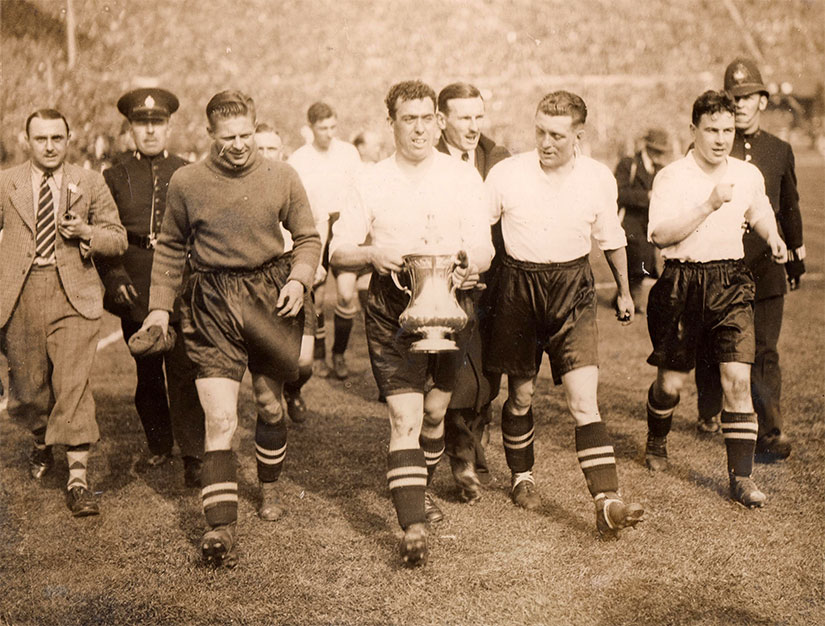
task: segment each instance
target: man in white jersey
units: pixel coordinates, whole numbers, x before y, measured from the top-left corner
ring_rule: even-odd
[[[342,201],[361,167],[361,159],[358,150],[351,144],[337,138],[337,117],[335,112],[327,103],[317,102],[309,107],[307,115],[314,141],[304,145],[291,155],[288,162],[296,169],[307,192],[318,230],[325,248],[332,223],[338,218]],[[333,371],[336,377],[343,380],[349,374],[344,355],[357,312],[356,271],[334,272],[336,287],[336,306],[334,314],[334,341],[332,351]],[[326,362],[325,328],[323,312],[323,300],[318,302],[318,313],[315,352],[318,375],[327,376],[329,372]],[[328,265],[328,255],[324,253],[322,261],[326,269]]]
[[[695,366],[697,351],[718,362],[723,392],[721,423],[726,446],[731,499],[749,508],[763,506],[766,498],[751,478],[758,426],[750,392],[750,369],[755,357],[755,339],[753,322],[754,280],[744,263],[743,228],[748,227],[769,243],[774,262],[785,263],[787,250],[778,233],[775,217],[765,190],[764,178],[757,167],[729,156],[734,142],[736,105],[726,92],[707,91],[694,102],[692,116],[693,149],[684,157],[663,169],[655,179],[650,204],[648,237],[662,252],[666,268],[648,295],[648,329],[654,349],[647,362],[658,368],[656,381],[649,388],[647,404],[648,433],[645,462],[653,472],[668,469],[666,439],[685,379]]]
[[[512,474],[511,498],[515,504],[531,511],[541,506],[532,470],[534,462],[532,400],[542,351],[549,355],[554,382],[564,386],[568,407],[576,423],[575,438],[578,459],[595,504],[598,533],[604,539],[617,539],[619,529],[635,526],[644,516],[639,504],[626,504],[621,500],[613,446],[597,405],[598,357],[595,286],[588,258],[592,236],[604,252],[618,288],[617,315],[623,323],[631,322],[635,313],[628,283],[624,233],[618,219],[616,182],[609,168],[579,153],[587,112],[585,102],[575,94],[560,90],[546,95],[538,105],[535,120],[536,150],[510,157],[495,166],[485,181],[494,197],[494,221],[500,217],[506,254],[494,280],[495,301],[489,326],[489,347],[485,370],[508,375],[509,393],[502,410],[502,432],[506,459]]]
[[[459,289],[459,301],[472,297],[466,292],[476,284],[479,273],[487,269],[493,254],[489,225],[490,209],[479,174],[459,161],[434,150],[436,131],[435,92],[421,81],[406,81],[393,86],[385,98],[397,152],[362,172],[334,230],[330,248],[332,267],[347,269],[369,264],[374,268],[364,319],[372,370],[381,393],[386,397],[391,425],[387,476],[391,495],[404,536],[400,546],[402,560],[411,565],[423,564],[427,558],[427,521],[435,522],[443,517],[426,488],[444,451],[444,417],[463,356],[463,350],[438,354],[412,353],[409,348],[416,336],[400,328],[398,319],[410,298],[395,287],[389,272],[403,270],[403,257],[429,245],[467,254],[466,267],[456,267],[452,279]],[[466,344],[466,336],[458,338],[460,347]]]

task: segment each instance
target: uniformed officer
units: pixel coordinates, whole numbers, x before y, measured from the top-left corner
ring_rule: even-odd
[[[136,147],[133,153],[124,155],[109,169],[104,172],[104,177],[116,202],[122,223],[127,230],[128,248],[124,256],[102,269],[106,292],[107,309],[120,317],[124,338],[127,342],[139,329],[148,312],[149,289],[155,242],[160,231],[165,209],[167,188],[172,174],[186,163],[181,157],[169,154],[166,148],[170,130],[170,117],[179,107],[178,98],[167,90],[155,88],[141,88],[126,93],[117,102],[118,109],[127,118]],[[177,305],[173,323],[178,338],[172,349],[165,354],[136,357],[137,375],[135,405],[143,426],[151,455],[146,462],[151,468],[170,461],[175,439],[183,455],[186,486],[199,486],[204,432],[204,418],[194,383],[194,368],[185,353],[177,315]]]
[[[781,377],[777,347],[783,315],[786,280],[792,290],[799,288],[801,275],[805,272],[802,218],[800,210],[793,151],[789,144],[760,128],[760,118],[768,103],[768,93],[756,64],[751,59],[739,58],[729,64],[724,74],[724,89],[734,97],[736,105],[735,125],[736,132],[731,155],[756,165],[764,177],[766,192],[776,215],[781,234],[788,248],[788,261],[783,266],[772,261],[769,246],[752,231],[744,235],[745,262],[753,274],[756,286],[754,309],[754,325],[756,337],[756,355],[751,374],[752,397],[759,424],[756,457],[758,461],[770,462],[786,458],[791,453],[791,443],[783,429],[783,421],[780,409]],[[700,357],[696,370],[699,411],[699,430],[709,433],[719,429],[713,418],[720,412],[722,395],[717,367]]]

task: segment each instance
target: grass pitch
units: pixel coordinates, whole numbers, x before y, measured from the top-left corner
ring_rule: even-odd
[[[0,527],[5,548],[0,555],[0,624],[240,624],[825,624],[823,548],[825,544],[825,409],[823,249],[825,218],[822,165],[799,167],[809,260],[802,289],[788,296],[781,348],[784,378],[784,411],[796,448],[786,463],[756,466],[755,478],[769,498],[765,509],[749,511],[729,501],[722,436],[700,438],[695,431],[695,393],[684,393],[669,441],[672,471],[654,477],[643,466],[645,392],[655,371],[644,363],[650,346],[643,317],[627,329],[618,326],[607,306],[600,307],[601,359],[600,407],[614,440],[623,493],[645,505],[648,520],[614,544],[598,542],[593,509],[574,451],[573,424],[546,370],[541,375],[535,406],[537,424],[536,473],[544,505],[537,513],[517,510],[508,499],[509,483],[496,413],[489,450],[494,482],[474,507],[459,503],[446,461],[438,470],[434,486],[447,518],[431,530],[429,565],[413,571],[403,568],[397,555],[398,528],[384,479],[388,425],[369,370],[362,324],[356,325],[349,357],[353,373],[347,382],[311,379],[305,392],[313,414],[301,428],[290,424],[289,450],[282,482],[289,515],[274,524],[258,520],[253,449],[254,413],[247,385],[243,389],[237,445],[240,469],[239,546],[241,562],[236,571],[215,571],[202,565],[197,543],[203,530],[198,491],[183,488],[181,461],[145,473],[139,469],[146,452],[143,433],[132,404],[133,366],[122,341],[101,351],[93,377],[103,440],[94,448],[90,476],[100,496],[102,516],[75,520],[68,514],[63,495],[67,471],[64,455],[41,485],[32,484],[27,472],[28,433],[7,419],[0,420]],[[596,260],[597,273],[606,281],[606,269]],[[103,334],[117,327],[110,317]]]

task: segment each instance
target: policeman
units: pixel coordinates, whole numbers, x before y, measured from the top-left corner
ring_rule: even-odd
[[[735,125],[736,133],[731,155],[754,165],[761,171],[765,181],[766,192],[776,216],[779,228],[788,250],[788,261],[783,265],[772,262],[769,246],[752,231],[744,235],[745,262],[753,273],[756,289],[754,308],[754,326],[756,337],[756,355],[751,374],[752,397],[759,424],[756,460],[762,462],[779,461],[790,455],[791,442],[785,431],[780,407],[781,375],[777,346],[781,328],[787,284],[793,290],[799,287],[802,275],[805,271],[802,218],[799,206],[794,156],[791,145],[760,128],[761,114],[768,104],[768,93],[756,64],[748,58],[739,58],[729,63],[724,75],[724,88],[734,98],[736,105]],[[699,431],[712,432],[718,429],[714,417],[721,409],[721,390],[717,371],[700,357],[696,370],[699,411]]]
[[[127,118],[136,148],[134,152],[122,156],[103,174],[118,207],[121,220],[127,231],[128,248],[123,257],[101,269],[106,291],[105,303],[109,311],[120,317],[124,338],[127,342],[139,329],[148,312],[149,289],[155,242],[160,231],[165,209],[167,187],[172,174],[186,163],[181,157],[169,154],[166,148],[170,130],[170,117],[179,107],[178,98],[167,90],[155,88],[141,88],[126,93],[117,102],[118,110]],[[143,426],[151,455],[145,463],[151,468],[170,461],[174,440],[183,454],[185,484],[191,487],[199,486],[204,433],[204,418],[194,383],[194,368],[184,350],[176,307],[172,325],[178,337],[171,350],[164,354],[136,357],[137,377],[135,405]]]

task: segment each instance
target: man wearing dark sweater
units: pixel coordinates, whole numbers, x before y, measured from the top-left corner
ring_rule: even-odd
[[[184,288],[181,323],[187,352],[197,369],[196,384],[206,420],[206,437],[202,476],[202,504],[208,527],[201,546],[206,561],[231,568],[238,564],[235,543],[238,497],[235,457],[230,445],[237,426],[237,404],[240,382],[247,367],[250,371],[258,414],[255,434],[257,469],[261,492],[260,518],[274,521],[285,512],[276,487],[285,457],[287,432],[283,416],[283,382],[295,378],[303,323],[304,291],[310,287],[320,256],[320,240],[299,175],[288,165],[259,157],[255,143],[255,106],[251,98],[237,90],[217,93],[207,104],[208,129],[214,144],[206,160],[179,169],[171,179],[167,195],[167,209],[155,252],[148,314],[142,328],[159,325],[164,333],[182,281],[188,253],[192,273]],[[281,223],[294,239],[292,253],[285,254]]]

